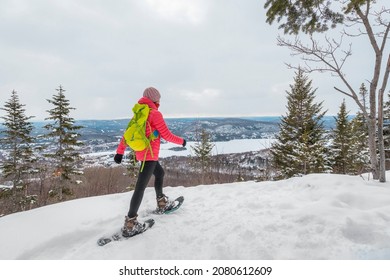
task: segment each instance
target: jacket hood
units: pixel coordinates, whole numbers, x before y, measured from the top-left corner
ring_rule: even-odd
[[[139,99],[138,103],[141,104],[146,104],[152,109],[158,110],[158,109],[156,105],[153,101],[146,97],[141,97],[143,98]]]

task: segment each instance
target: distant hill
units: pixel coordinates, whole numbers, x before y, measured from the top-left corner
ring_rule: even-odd
[[[268,117],[260,117],[255,119],[253,118],[167,118],[166,121],[168,126],[173,133],[182,136],[190,141],[197,141],[200,130],[204,129],[209,132],[213,141],[224,141],[236,139],[257,139],[266,138],[278,132],[278,126],[279,118],[275,117],[270,118]],[[81,136],[81,140],[91,141],[99,139],[105,142],[114,141],[121,136],[129,121],[128,119],[119,119],[115,120],[79,120],[75,123],[84,127],[80,130]],[[35,128],[33,133],[35,136],[47,133],[43,127],[46,122],[34,122]]]
[[[264,117],[206,118],[167,118],[166,121],[168,126],[173,133],[180,135],[191,141],[196,141],[200,131],[204,129],[210,133],[213,141],[224,141],[236,139],[255,139],[268,138],[278,132],[279,129],[280,117],[270,116],[263,116]],[[114,120],[79,120],[75,122],[79,125],[85,127],[80,131],[82,135],[82,140],[88,140],[99,139],[105,141],[114,141],[121,136],[130,119],[118,119]],[[330,129],[334,127],[335,121],[333,116],[327,116],[323,118],[325,129]],[[43,127],[46,122],[34,122],[35,128],[34,135],[38,135],[46,133]]]
[[[236,139],[258,139],[267,138],[279,131],[278,122],[274,121],[267,121],[238,118],[202,118],[198,119],[167,119],[167,123],[173,133],[180,135],[191,141],[196,141],[199,139],[199,135],[202,130],[206,130],[210,134],[212,141],[226,141]]]
[[[273,138],[279,130],[280,117],[267,116],[263,117],[222,118],[167,118],[166,121],[168,126],[173,133],[183,137],[188,141],[198,141],[200,132],[203,129],[209,132],[213,142],[236,140],[234,139],[266,139]],[[83,126],[80,132],[81,136],[80,140],[85,141],[84,152],[94,152],[115,150],[119,140],[130,119],[117,119],[115,120],[77,120],[75,124]],[[48,132],[43,128],[46,122],[34,122],[34,126],[33,135],[36,139],[37,146],[47,141],[46,139],[40,139],[38,136]],[[326,130],[334,127],[335,121],[333,116],[327,116],[323,118]],[[0,124],[0,131],[3,129]]]

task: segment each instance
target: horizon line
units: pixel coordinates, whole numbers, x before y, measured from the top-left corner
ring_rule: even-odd
[[[167,116],[163,118],[168,119],[215,119],[232,118],[236,118],[238,119],[249,118],[280,118],[284,116],[280,115],[259,115],[237,116],[229,116],[223,115],[225,116],[185,116],[181,117],[175,116]],[[93,119],[95,118],[88,119],[90,118],[72,118],[76,121],[103,121],[128,120],[131,118],[127,117],[121,117],[117,118],[99,118]],[[32,120],[32,122],[50,122],[49,120],[39,119],[35,119],[37,120]],[[324,117],[335,117],[338,115],[324,115]],[[354,115],[349,115],[349,117],[352,117],[356,115]]]

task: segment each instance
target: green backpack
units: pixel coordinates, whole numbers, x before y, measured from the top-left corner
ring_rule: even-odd
[[[144,104],[140,104],[136,103],[132,110],[134,114],[133,118],[130,121],[124,134],[124,138],[126,143],[132,150],[137,151],[142,151],[149,148],[153,156],[151,147],[150,142],[156,138],[152,132],[149,137],[146,137],[146,125],[151,125],[147,121],[149,115],[150,109],[148,105]]]

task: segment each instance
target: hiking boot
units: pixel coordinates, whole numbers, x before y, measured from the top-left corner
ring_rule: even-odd
[[[175,202],[170,200],[169,199],[167,196],[163,195],[162,197],[158,198],[157,199],[157,207],[156,211],[160,213],[164,213],[166,211],[171,209],[175,206]]]
[[[125,222],[123,228],[121,229],[122,233],[122,236],[126,237],[130,237],[135,235],[143,231],[143,225],[137,221],[137,216],[132,218],[129,218],[127,215],[125,218]]]

